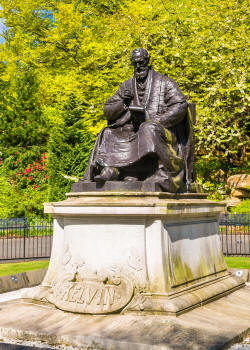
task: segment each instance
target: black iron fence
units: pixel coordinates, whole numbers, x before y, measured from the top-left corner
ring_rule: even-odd
[[[9,260],[29,259],[46,258],[50,258],[53,234],[53,223],[51,219],[41,220],[43,219],[30,219],[23,217],[25,218],[16,218],[0,219],[0,261]]]
[[[235,256],[250,256],[250,214],[223,214],[220,218],[219,225],[221,241],[223,253],[226,255]]]
[[[53,233],[53,224],[52,219],[40,220],[42,219],[14,218],[10,218],[6,219],[0,219],[0,261],[45,258],[49,258],[51,253]],[[223,253],[226,255],[250,256],[250,214],[225,214],[220,216],[219,226]]]

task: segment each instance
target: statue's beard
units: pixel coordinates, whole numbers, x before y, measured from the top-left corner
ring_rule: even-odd
[[[145,80],[147,78],[148,72],[148,68],[145,68],[145,69],[139,72],[137,71],[134,72],[134,77],[135,75],[136,80],[141,81]]]

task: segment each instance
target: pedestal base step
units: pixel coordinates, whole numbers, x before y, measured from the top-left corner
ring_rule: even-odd
[[[170,350],[174,349],[197,350],[217,350],[247,334],[250,322],[250,289],[245,287],[227,296],[175,318],[161,315],[142,316],[130,315],[106,315],[96,316],[75,314],[61,311],[49,304],[33,304],[20,300],[0,304],[0,340],[8,344],[8,339],[19,339],[35,341],[42,341],[50,345],[65,344],[75,346],[82,350],[129,350]]]
[[[202,283],[198,283],[192,287],[189,287],[178,292],[174,292],[169,295],[151,294],[153,295],[141,294],[136,295],[123,311],[123,313],[134,313],[138,315],[142,314],[162,314],[174,316],[177,316],[215,300],[220,298],[241,288],[245,285],[244,281],[230,274],[225,276],[212,279]]]

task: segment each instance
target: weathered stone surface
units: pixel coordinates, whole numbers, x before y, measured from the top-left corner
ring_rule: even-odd
[[[227,184],[229,188],[234,189],[246,190],[250,191],[250,175],[246,174],[237,174],[239,175],[234,175],[229,177],[227,180]]]
[[[234,275],[239,276],[243,278],[245,282],[250,282],[250,270],[246,269],[232,268],[230,268],[230,273],[231,271]]]
[[[172,294],[162,295],[157,294],[147,295],[140,294],[135,296],[132,301],[123,311],[125,313],[148,314],[162,314],[178,316],[199,306],[201,306],[236,290],[240,288],[239,280],[230,276],[226,276],[209,281],[206,283],[202,283],[186,290],[184,288],[179,292],[173,292]]]
[[[226,198],[225,201],[224,201],[227,207],[228,208],[233,207],[241,203],[241,200],[239,198],[233,197],[235,198]]]
[[[34,305],[28,302],[17,301],[4,304],[0,304],[0,338],[24,339],[44,341],[48,344],[66,344],[78,347],[82,350],[181,350],[218,350],[247,332],[250,322],[250,289],[243,288],[227,296],[175,318],[161,315],[142,316],[128,315],[99,315],[94,316],[64,312],[55,308],[51,305],[41,304]]]
[[[66,311],[98,314],[116,312],[157,313],[178,315],[237,289],[244,285],[244,281],[228,272],[221,249],[217,218],[224,205],[204,199],[175,197],[165,193],[130,192],[117,194],[112,192],[69,193],[67,201],[45,204],[45,211],[54,214],[54,233],[52,253],[49,268],[41,287],[37,288],[36,293],[25,297],[41,300],[46,300]]]
[[[227,180],[227,184],[231,191],[230,197],[233,198],[241,198],[239,199],[246,198],[250,198],[250,175],[244,174],[240,174],[238,175],[234,175],[228,178]]]
[[[25,287],[30,287],[38,285],[42,282],[46,274],[47,270],[48,269],[38,269],[40,270],[26,271],[25,273],[28,281],[28,285]]]
[[[79,193],[67,193],[67,200],[53,203],[44,203],[45,212],[51,214],[58,216],[90,216],[94,217],[101,216],[120,216],[124,217],[139,216],[147,216],[145,215],[156,216],[167,215],[168,219],[172,216],[181,215],[182,218],[189,217],[202,217],[206,211],[206,216],[213,216],[217,217],[225,208],[225,204],[204,199],[204,194],[171,194],[159,192],[83,192]]]
[[[52,348],[50,347],[44,346],[44,344],[36,342],[24,341],[14,341],[14,342],[9,339],[5,338],[6,343],[0,342],[0,346],[1,350],[52,350]],[[64,350],[76,350],[76,348],[74,349],[68,347],[64,347]],[[53,349],[60,349],[57,347],[53,347]],[[36,345],[42,345],[42,347],[38,346]]]
[[[250,191],[246,190],[237,189],[233,189],[231,192],[230,196],[232,197],[241,198],[241,199],[244,198],[250,198]]]
[[[26,272],[13,275],[5,276],[1,276],[0,279],[0,293],[3,293],[20,289],[21,288],[30,287],[38,285],[42,282],[45,276],[47,269],[39,269],[41,270],[28,271]]]
[[[93,314],[101,314],[110,313],[123,309],[129,302],[133,295],[133,285],[131,281],[125,281],[118,279],[115,281],[108,281],[108,277],[106,280],[84,280],[80,282],[64,281],[58,281],[53,287],[53,295],[48,297],[48,301],[56,305],[60,309],[73,312]]]

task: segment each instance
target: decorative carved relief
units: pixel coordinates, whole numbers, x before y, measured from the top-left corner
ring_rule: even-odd
[[[145,305],[144,305],[146,300],[146,296],[142,294],[138,294],[134,296],[134,297],[130,303],[125,309],[125,310],[130,309],[128,310],[139,311],[144,311],[145,309]]]
[[[147,287],[145,283],[146,278],[145,273],[145,265],[142,260],[136,248],[132,248],[129,254],[127,261],[128,266],[130,269],[135,288],[135,294],[138,293],[142,293],[146,291]]]
[[[85,280],[80,282],[64,281],[55,285],[53,291],[53,300],[51,300],[57,307],[63,310],[74,312],[98,314],[114,312],[121,309],[128,304],[133,294],[133,285],[127,281],[122,280],[119,285],[105,283],[98,281]]]
[[[127,262],[129,267],[134,270],[138,272],[143,270],[143,265],[140,257],[138,251],[134,248],[133,247],[129,255]]]
[[[62,260],[62,268],[60,273],[54,281],[52,287],[53,293],[48,296],[48,300],[62,310],[74,312],[96,314],[110,313],[121,309],[129,303],[133,295],[134,288],[133,283],[122,276],[120,271],[117,267],[112,266],[106,271],[101,272],[91,271],[86,266],[85,262],[74,260],[69,252],[66,252]]]

